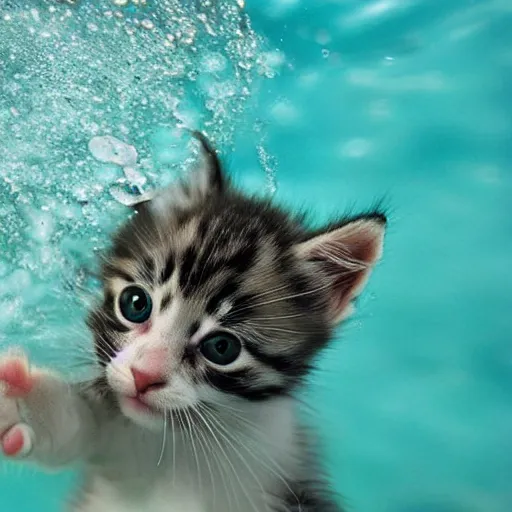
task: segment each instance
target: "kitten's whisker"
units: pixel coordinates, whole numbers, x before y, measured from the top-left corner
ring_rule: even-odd
[[[265,296],[267,296],[275,293],[284,289],[288,289],[290,285],[286,284],[283,284],[276,287],[266,290],[263,292],[258,293],[254,294],[254,298],[259,299]],[[262,277],[260,274],[260,278]]]
[[[227,462],[233,474],[237,480],[240,487],[244,492],[247,495],[239,476],[222,444],[218,438],[215,431],[214,431],[210,422],[205,419],[205,418],[199,411],[201,404],[198,404],[198,415],[201,420],[209,431],[213,439],[216,443]],[[231,479],[230,481],[233,492],[233,495],[236,499],[239,509],[240,505],[239,498],[233,483]],[[203,413],[207,414],[207,410],[203,409]],[[229,494],[227,490],[227,485],[225,480],[226,492]],[[224,467],[221,463],[218,467]],[[228,498],[230,502],[230,508],[231,506],[231,500]]]
[[[295,493],[290,486],[288,480],[286,479],[284,471],[280,467],[275,461],[268,457],[267,458],[269,462],[274,465],[274,467],[280,472],[278,472],[268,465],[243,443],[242,444],[241,439],[235,437],[225,425],[223,425],[222,420],[218,417],[216,417],[217,422],[222,428],[228,437],[229,437],[241,447],[258,462],[271,472],[280,480],[281,480],[297,501],[298,507],[298,512],[302,510],[299,498],[297,497]],[[246,440],[249,440],[250,442],[255,441],[250,437],[244,436]]]
[[[234,407],[233,405],[229,405],[219,402],[215,400],[210,400],[210,398],[208,403],[204,402],[200,403],[203,407],[208,408],[210,402],[215,405],[218,405],[224,408],[241,413],[245,411],[244,410],[240,408]]]
[[[159,467],[160,466],[163,459],[165,450],[167,433],[167,410],[164,410],[164,419],[163,432],[163,436],[161,450],[159,458],[157,463],[157,467]]]
[[[255,423],[251,421],[247,418],[237,413],[244,412],[240,409],[234,408],[221,403],[215,401],[211,401],[215,407],[220,407],[227,410],[232,418],[234,418],[243,423],[247,426],[253,429],[255,433],[260,434],[264,433],[262,429]]]
[[[248,309],[251,309],[261,307],[272,304],[293,299],[299,297],[315,294],[318,292],[332,287],[332,282],[328,282],[323,285],[308,291],[287,296],[281,297],[274,299],[261,303],[251,304],[243,307],[235,308],[228,313],[231,315],[235,315]],[[344,281],[338,281],[339,284],[343,284]],[[346,281],[349,280],[347,276]],[[348,274],[353,271],[349,271]]]
[[[253,321],[259,321],[280,320],[296,318],[302,317],[304,316],[303,312],[298,314],[294,314],[278,316],[253,317],[251,317],[252,322]]]
[[[246,460],[237,448],[233,445],[228,436],[227,438],[217,426],[218,432],[231,447],[240,460],[254,479],[262,492],[263,496],[266,493],[260,481],[250,465],[248,464]],[[214,421],[218,426],[222,427],[225,432],[226,430],[223,426],[214,415],[210,413],[210,419]],[[246,491],[245,494],[256,511],[257,509],[252,501]],[[267,511],[269,511],[267,502],[265,503],[265,507]]]
[[[174,488],[175,483],[176,461],[176,436],[174,420],[174,411],[171,410],[170,413],[171,422],[172,438],[172,448],[173,452],[172,457],[172,467],[173,479],[172,483]]]
[[[202,479],[199,461],[197,452],[194,440],[194,434],[191,423],[190,419],[190,415],[187,409],[183,409],[184,414],[187,422],[188,428],[190,435],[190,439],[191,443],[197,470],[198,477],[199,491],[200,495],[203,496],[202,483]]]
[[[203,432],[201,428],[197,428],[198,433],[201,434],[201,438],[198,434],[197,440],[204,455],[205,461],[207,465],[209,471],[211,487],[211,490],[213,494],[213,503],[215,509],[216,498],[216,494],[215,483],[213,473],[208,454],[205,447],[208,447],[208,443]],[[198,415],[199,413],[196,407],[192,408],[194,414]],[[203,444],[202,439],[206,442]]]
[[[299,331],[295,330],[276,327],[263,325],[258,326],[258,325],[248,321],[244,324],[249,327],[254,327],[254,325],[257,329],[259,327],[260,332],[267,330],[269,331],[278,332],[286,334],[298,335],[299,336],[303,334]]]
[[[237,308],[235,308],[228,313],[231,315],[235,315],[246,310],[260,307],[284,301],[291,300],[298,297],[304,296],[311,295],[331,287],[333,285],[330,283],[326,283],[326,284],[311,290],[304,292],[277,298],[265,302],[253,304]]]

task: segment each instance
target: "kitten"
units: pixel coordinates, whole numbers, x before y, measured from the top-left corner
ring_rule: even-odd
[[[115,236],[103,267],[103,302],[91,312],[88,323],[95,340],[95,355],[102,374],[91,386],[68,384],[56,374],[30,366],[24,355],[7,353],[0,360],[0,383],[4,384],[0,402],[0,444],[6,456],[58,468],[81,462],[86,479],[70,509],[76,512],[119,512],[123,511],[174,512],[333,512],[341,510],[316,464],[310,437],[298,420],[294,395],[310,371],[316,356],[329,342],[336,327],[346,316],[381,253],[386,220],[380,211],[339,219],[318,231],[307,228],[303,221],[262,200],[247,197],[233,187],[205,137],[198,133],[205,161],[191,178],[136,204],[133,216]]]

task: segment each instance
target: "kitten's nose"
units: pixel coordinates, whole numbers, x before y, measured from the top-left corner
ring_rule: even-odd
[[[137,393],[141,394],[145,393],[150,390],[154,390],[162,387],[166,385],[166,381],[164,377],[159,373],[153,373],[140,370],[135,368],[131,368],[132,373]]]

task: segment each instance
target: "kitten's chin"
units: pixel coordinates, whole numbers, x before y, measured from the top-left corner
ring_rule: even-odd
[[[145,404],[136,398],[130,397],[122,397],[119,402],[121,411],[124,415],[138,425],[151,430],[161,430],[164,424],[164,417],[162,413]]]

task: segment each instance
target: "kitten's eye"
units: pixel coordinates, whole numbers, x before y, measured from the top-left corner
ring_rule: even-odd
[[[152,301],[150,296],[143,288],[136,286],[129,286],[123,290],[119,298],[119,305],[122,315],[129,321],[135,323],[143,323],[150,317],[152,309]]]
[[[203,340],[200,345],[200,350],[204,357],[215,364],[225,366],[235,361],[241,353],[241,342],[234,336],[227,333],[217,333]]]

